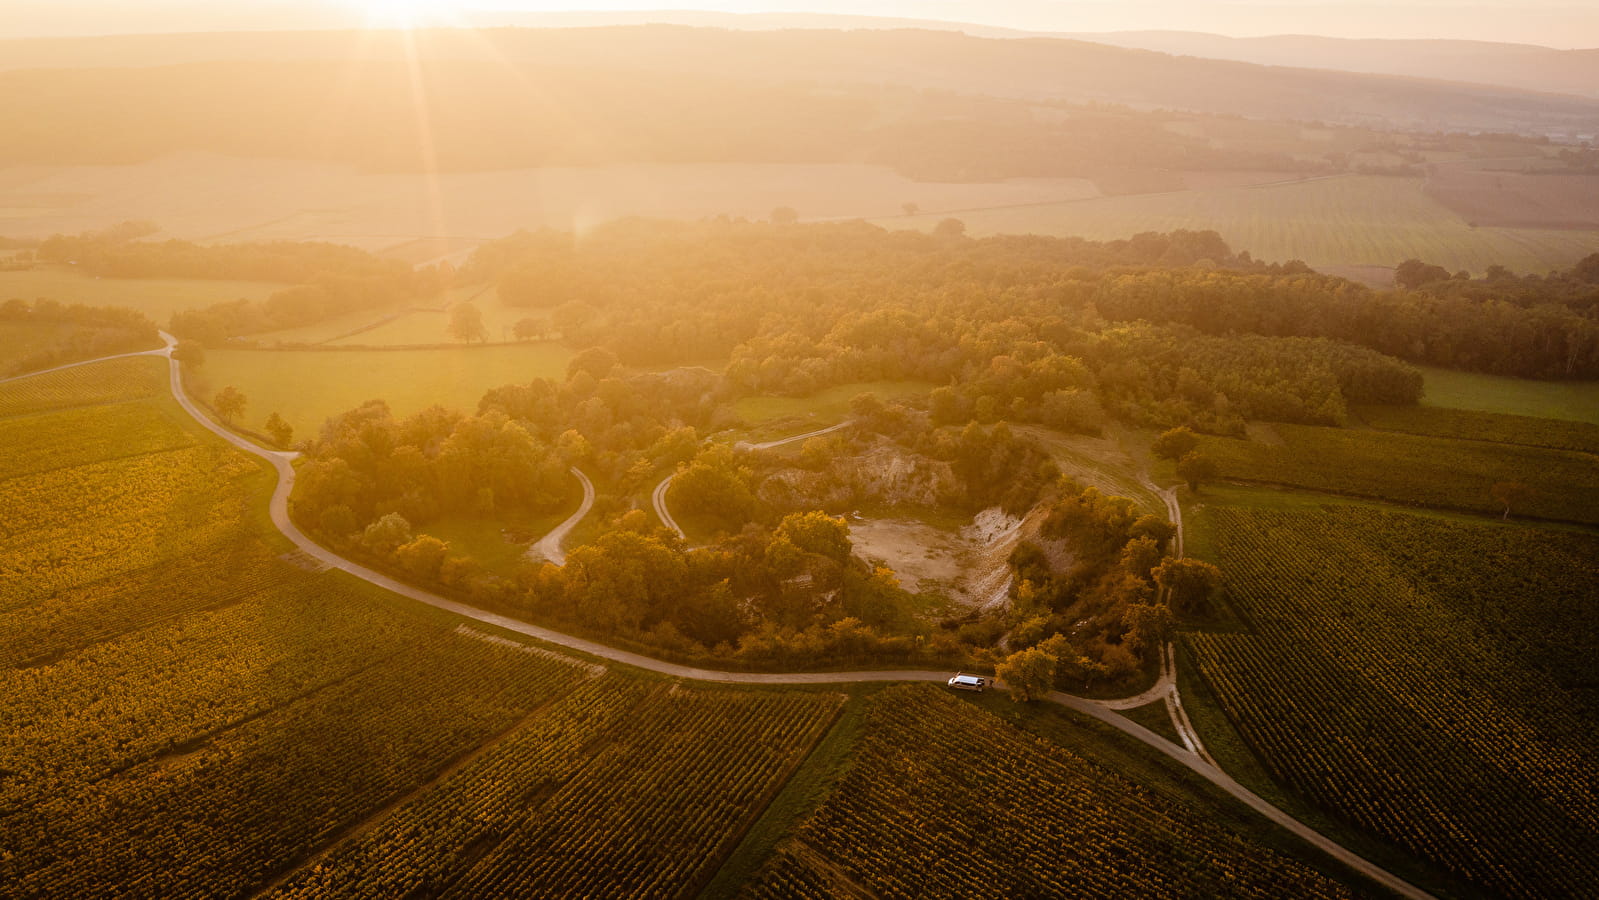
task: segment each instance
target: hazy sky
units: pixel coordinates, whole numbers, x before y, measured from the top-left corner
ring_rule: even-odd
[[[633,10],[668,8],[748,12],[809,12],[939,19],[1035,30],[1086,31],[1170,29],[1207,31],[1238,36],[1291,33],[1354,37],[1414,38],[1421,37],[1513,41],[1560,47],[1599,47],[1599,0],[1398,0],[1392,3],[1321,0],[913,0],[625,0],[207,0],[1,0],[0,36],[20,36],[247,29],[346,27],[373,20],[391,24],[407,18],[464,16],[480,21],[495,10],[514,12]]]

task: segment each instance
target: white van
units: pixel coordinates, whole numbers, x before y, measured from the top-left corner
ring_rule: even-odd
[[[985,678],[957,673],[958,674],[948,680],[948,686],[953,689],[981,692],[985,690],[988,682]]]

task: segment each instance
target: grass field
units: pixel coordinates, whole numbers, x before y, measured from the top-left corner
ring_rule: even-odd
[[[917,183],[883,166],[847,164],[652,164],[443,173],[435,175],[366,173],[350,166],[293,160],[242,158],[192,151],[133,165],[38,167],[9,170],[0,185],[1,234],[23,237],[85,231],[132,219],[153,220],[164,228],[162,236],[204,241],[327,240],[375,250],[412,244],[421,238],[450,237],[457,244],[545,226],[578,231],[615,218],[636,215],[691,219],[720,215],[765,219],[776,206],[792,206],[806,219],[897,215],[906,202],[931,212],[1098,195],[1093,182],[1077,178],[1015,179],[994,183]]]
[[[742,420],[754,426],[785,419],[801,419],[818,427],[837,423],[847,417],[853,397],[863,393],[876,393],[879,399],[888,402],[925,396],[936,386],[930,383],[914,381],[881,381],[851,383],[830,387],[807,397],[756,396],[742,398],[735,403],[734,411]]]
[[[513,326],[523,318],[543,316],[543,311],[511,308],[500,305],[496,287],[492,285],[471,285],[453,289],[424,307],[398,307],[363,310],[333,317],[310,325],[249,336],[264,346],[304,344],[357,348],[365,347],[429,346],[460,343],[448,333],[449,313],[445,310],[448,304],[469,300],[479,307],[490,341],[511,342]]]
[[[434,404],[474,412],[483,393],[490,388],[546,377],[563,378],[572,352],[556,344],[538,344],[450,349],[371,351],[210,351],[190,392],[208,401],[224,386],[235,386],[246,395],[248,405],[240,425],[260,431],[266,418],[275,410],[294,428],[297,440],[314,436],[325,420],[375,398],[386,400],[397,417],[409,415]]]
[[[570,502],[558,512],[540,516],[528,514],[509,519],[498,515],[487,519],[479,515],[450,515],[416,526],[416,532],[433,536],[450,544],[452,551],[467,555],[490,571],[508,577],[513,576],[525,558],[531,543],[542,537],[576,510],[580,500],[580,487],[572,480]]]
[[[52,299],[67,304],[126,307],[141,311],[160,327],[165,328],[173,312],[204,307],[217,303],[240,299],[261,300],[282,289],[284,285],[262,282],[179,279],[128,279],[100,278],[77,272],[65,267],[46,267],[27,271],[0,271],[0,301],[14,298],[27,300]]]
[[[329,346],[398,346],[455,343],[448,331],[450,313],[441,309],[414,309],[401,311],[390,321],[360,333],[331,340]],[[492,285],[473,285],[452,290],[436,304],[442,307],[446,303],[471,302],[481,311],[485,331],[490,341],[507,342],[514,340],[513,327],[524,318],[542,319],[548,311],[504,306],[500,303],[496,287]]]
[[[1599,539],[1591,533],[1545,531],[1519,525],[1461,521],[1344,504],[1271,508],[1220,504],[1213,497],[1200,514],[1213,532],[1231,603],[1248,626],[1240,633],[1188,633],[1183,640],[1228,717],[1268,769],[1312,804],[1425,858],[1497,897],[1570,896],[1595,882],[1599,786],[1588,763],[1599,750],[1587,725],[1599,707],[1590,669],[1599,627]]]
[[[1562,419],[1599,424],[1599,382],[1553,382],[1471,373],[1419,366],[1424,375],[1424,405],[1535,417]]]
[[[1544,418],[1434,406],[1360,406],[1353,409],[1356,418],[1362,423],[1376,429],[1439,437],[1478,440],[1509,444],[1581,451],[1590,454],[1599,454],[1599,424],[1564,419]]]
[[[1500,264],[1518,272],[1541,272],[1567,267],[1599,247],[1599,231],[1547,230],[1470,226],[1465,219],[1423,193],[1420,178],[1342,176],[1283,185],[1217,189],[1039,204],[960,213],[972,236],[1014,232],[1081,236],[1094,239],[1125,238],[1142,231],[1167,231],[1181,228],[1218,230],[1234,249],[1245,249],[1264,261],[1300,259],[1314,267],[1391,266],[1413,256],[1455,271],[1463,268],[1479,275],[1490,264]],[[940,217],[924,216],[881,221],[889,227],[931,228]]]

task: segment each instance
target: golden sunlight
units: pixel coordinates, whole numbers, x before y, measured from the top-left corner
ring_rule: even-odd
[[[447,24],[449,4],[443,0],[351,0],[352,4],[360,8],[365,14],[368,27],[397,28],[410,28],[428,25]]]

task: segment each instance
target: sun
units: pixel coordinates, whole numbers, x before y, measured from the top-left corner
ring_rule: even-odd
[[[449,4],[446,0],[356,0],[355,4],[365,13],[367,27],[405,29],[440,23],[447,15]]]

